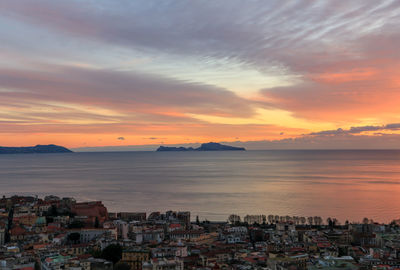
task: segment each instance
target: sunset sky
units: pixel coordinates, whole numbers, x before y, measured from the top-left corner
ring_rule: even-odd
[[[223,142],[239,141],[253,148],[400,148],[400,0],[315,1],[311,0],[285,1],[280,0],[256,1],[228,0],[200,1],[168,0],[102,1],[7,0],[0,2],[0,146],[20,146],[52,143],[74,148],[80,147],[179,144],[214,141]]]

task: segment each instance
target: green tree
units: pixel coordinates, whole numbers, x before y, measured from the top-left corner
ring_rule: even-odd
[[[95,228],[99,228],[99,220],[97,216],[95,219],[94,226]]]
[[[131,268],[129,264],[121,262],[117,263],[114,267],[114,270],[131,270]]]
[[[101,258],[105,259],[106,260],[111,261],[115,264],[122,259],[122,247],[118,244],[111,244],[104,249],[101,254]]]
[[[52,216],[50,217],[58,216],[58,210],[56,205],[51,205],[51,206],[48,210],[46,214],[46,216]]]
[[[91,249],[89,253],[95,258],[101,258],[102,253],[101,250],[97,249]]]
[[[72,222],[71,222],[68,227],[71,229],[77,229],[82,228],[84,227],[84,223],[82,221],[76,220]]]
[[[79,242],[80,238],[80,233],[74,232],[68,235],[68,241],[69,241],[75,244]]]

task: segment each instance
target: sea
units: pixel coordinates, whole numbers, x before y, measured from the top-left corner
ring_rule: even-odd
[[[44,196],[52,194],[62,197],[73,197],[80,201],[101,200],[110,211],[137,211],[146,212],[171,210],[184,211],[191,211],[192,219],[199,215],[200,220],[225,221],[230,214],[245,215],[274,215],[334,217],[343,223],[347,220],[351,222],[360,221],[365,217],[381,222],[389,222],[400,217],[400,150],[272,150],[268,151],[169,152],[106,152],[47,154],[28,154],[0,155],[0,195],[10,196],[15,194]]]

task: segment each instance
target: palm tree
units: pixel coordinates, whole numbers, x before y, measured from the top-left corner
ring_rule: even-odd
[[[234,223],[238,221],[240,222],[241,220],[240,216],[239,216],[235,214],[231,214],[228,219],[230,223],[234,224]]]
[[[275,218],[275,223],[279,222],[279,220],[280,220],[278,215],[275,215],[274,220]]]
[[[319,216],[315,216],[314,219],[314,223],[319,226],[321,226],[323,222],[322,218]]]
[[[268,220],[271,225],[274,221],[274,215],[268,215]]]
[[[372,219],[370,219],[370,224],[374,224],[374,220]]]
[[[302,216],[301,218],[300,216],[300,221],[302,224],[303,226],[306,222],[306,218]]]
[[[335,225],[340,225],[340,222],[335,218],[333,218],[332,222],[333,220],[333,227],[337,226]]]
[[[296,226],[297,225],[299,224],[299,217],[297,216],[293,216],[293,218],[292,218]]]
[[[313,223],[316,225],[318,225],[318,218],[319,217],[315,216],[313,218]]]
[[[332,224],[332,220],[329,216],[326,221],[327,225],[329,225],[331,228]]]
[[[313,225],[313,217],[309,217],[307,218],[309,225]]]

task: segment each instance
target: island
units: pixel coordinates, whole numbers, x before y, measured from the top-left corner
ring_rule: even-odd
[[[51,144],[49,145],[39,145],[28,147],[1,147],[0,145],[0,154],[19,154],[40,153],[72,153],[72,151],[64,147],[56,145]]]
[[[209,143],[205,143],[201,144],[201,146],[197,148],[189,147],[188,148],[184,147],[174,147],[160,146],[156,151],[162,152],[175,151],[245,151],[246,149],[242,147],[235,147],[227,145],[220,144],[220,143],[211,142]]]

